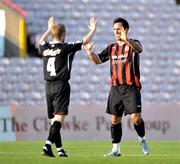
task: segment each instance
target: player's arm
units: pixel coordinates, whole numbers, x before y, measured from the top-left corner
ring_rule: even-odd
[[[127,38],[127,41],[126,41],[136,52],[141,53],[142,51],[142,46],[138,43],[131,39]]]
[[[84,45],[84,49],[88,55],[90,59],[91,60],[92,60],[94,64],[102,64],[101,60],[99,58],[95,53],[91,51],[93,44],[93,42],[90,42]]]
[[[133,48],[135,51],[139,53],[142,52],[142,46],[138,43],[133,40],[128,38],[126,32],[122,30],[121,33],[121,39],[125,41],[125,42],[129,44],[129,46]]]
[[[90,31],[89,32],[83,39],[83,43],[84,45],[88,43],[92,38],[96,30],[96,26],[97,22],[96,16],[95,18],[94,16],[90,18],[89,23],[89,27]]]
[[[50,17],[48,21],[48,28],[46,32],[42,35],[39,41],[39,44],[43,42],[43,41],[47,41],[48,37],[50,33],[51,28],[55,23],[55,21],[53,17]]]

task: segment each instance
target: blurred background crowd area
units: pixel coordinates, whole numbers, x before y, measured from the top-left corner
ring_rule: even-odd
[[[180,103],[180,32],[179,28],[180,24],[180,8],[179,1],[171,0],[86,0],[1,0],[0,3],[0,64],[0,104],[23,103],[45,103],[45,90],[44,85],[42,60],[38,54],[37,45],[38,40],[42,33],[46,31],[48,18],[53,15],[57,21],[66,25],[67,34],[66,41],[70,41],[81,40],[85,34],[89,31],[88,27],[88,23],[90,16],[96,16],[98,20],[97,30],[94,37],[95,45],[93,51],[100,52],[109,44],[115,42],[112,25],[113,20],[118,17],[122,17],[128,20],[130,27],[128,36],[139,40],[143,47],[143,52],[141,55],[141,71],[142,93],[142,102],[151,104],[162,103]],[[71,83],[71,101],[81,103],[101,103],[107,101],[110,86],[109,69],[109,62],[96,66],[90,61],[84,51],[81,51],[76,54],[73,64],[70,83]]]

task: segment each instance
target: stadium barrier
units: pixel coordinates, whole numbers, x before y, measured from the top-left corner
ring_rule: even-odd
[[[46,139],[50,125],[49,121],[46,114],[46,104],[33,105],[26,104],[22,105],[10,106],[0,106],[0,141],[15,140],[37,140]],[[111,125],[110,122],[110,115],[105,114],[106,104],[71,104],[69,108],[69,114],[66,118],[62,128],[62,138],[70,140],[110,140],[110,133],[109,129]],[[143,115],[146,125],[146,137],[151,140],[180,140],[180,106],[177,104],[175,105],[169,104],[149,105],[143,104]],[[137,138],[135,131],[127,116],[123,118],[122,127],[123,125],[123,140],[132,140]]]

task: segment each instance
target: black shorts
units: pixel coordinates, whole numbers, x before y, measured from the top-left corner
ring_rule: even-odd
[[[68,110],[70,98],[70,86],[68,82],[60,81],[56,81],[58,82],[47,82],[46,85],[46,92],[47,108],[48,118],[51,119],[53,118],[55,114],[59,114],[66,115],[68,114]]]
[[[138,91],[135,85],[128,86],[130,85],[120,85],[116,87],[114,87],[112,86],[110,90],[109,95],[107,107],[106,113],[111,114],[121,117],[123,116],[123,112],[126,116],[128,114],[137,113],[141,113],[141,95],[139,89]]]

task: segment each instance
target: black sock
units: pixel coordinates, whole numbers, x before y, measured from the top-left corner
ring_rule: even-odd
[[[122,130],[121,123],[117,123],[119,124],[112,124],[111,127],[111,133],[112,143],[119,143],[121,140],[122,134]]]
[[[59,129],[57,125],[58,124],[56,120],[51,126],[49,131],[49,135],[47,139],[47,141],[49,141],[53,144],[55,142],[57,134],[58,131],[59,133]],[[52,147],[51,146],[51,144],[49,144],[46,142],[45,146],[48,148]]]
[[[137,133],[140,137],[144,137],[145,135],[145,127],[143,119],[142,119],[141,123],[139,125],[135,125],[134,123],[134,127]]]
[[[61,127],[61,123],[56,121],[54,122],[57,129],[55,140],[55,144],[57,148],[58,148],[62,147],[62,143],[60,131]]]

